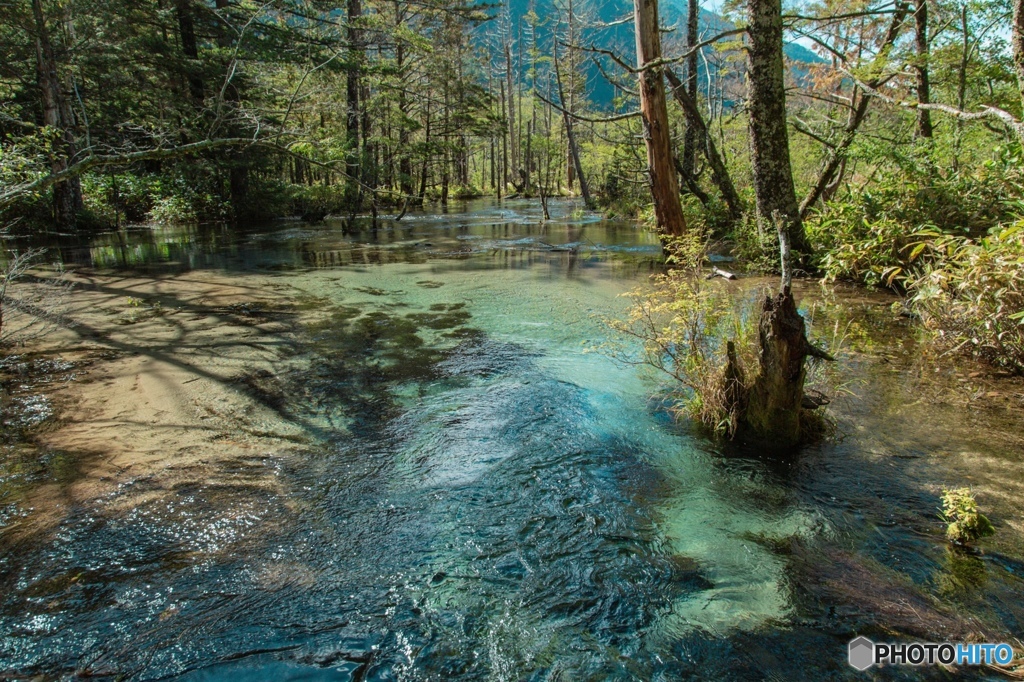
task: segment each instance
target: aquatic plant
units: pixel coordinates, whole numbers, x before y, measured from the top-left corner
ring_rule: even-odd
[[[943,488],[941,518],[947,523],[946,538],[955,545],[968,545],[980,539],[994,534],[995,530],[989,519],[983,514],[979,512],[975,496],[969,488],[965,487]]]

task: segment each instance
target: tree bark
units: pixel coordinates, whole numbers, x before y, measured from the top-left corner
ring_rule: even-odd
[[[400,191],[407,198],[413,193],[412,178],[412,162],[410,152],[411,137],[407,121],[409,110],[408,98],[406,93],[405,56],[405,45],[402,39],[398,37],[395,49],[396,68],[399,80],[398,108],[399,112],[399,131],[398,135],[399,149],[399,181]],[[396,27],[401,26],[404,20],[404,3],[395,1]]]
[[[198,71],[198,43],[196,37],[192,4],[190,0],[176,0],[175,11],[179,29],[179,36],[182,53],[186,59],[186,71],[190,94],[196,106],[201,106],[204,99],[205,89],[202,77]]]
[[[700,132],[703,127],[702,122],[698,122],[693,114],[689,111],[685,111],[686,117],[686,126],[681,164],[687,177],[693,177],[696,165],[696,150],[698,143],[698,139],[705,136]],[[698,52],[694,51],[688,58],[686,65],[686,93],[696,109],[698,86],[697,74],[698,66]],[[688,5],[687,28],[687,48],[692,50],[698,41],[698,25],[699,11],[698,0],[689,0]],[[670,72],[666,68],[666,75]],[[673,88],[677,87],[673,82]]]
[[[686,227],[680,202],[678,183],[673,161],[662,71],[662,67],[644,68],[649,62],[660,59],[661,55],[657,0],[634,0],[634,13],[638,66],[641,70],[639,76],[641,110],[648,161],[648,177],[652,194],[657,225],[660,232],[669,236],[679,236],[685,232]]]
[[[711,168],[712,180],[721,193],[729,212],[730,220],[737,221],[742,217],[743,205],[723,159],[719,153],[711,132],[707,127],[694,99],[691,98],[670,68],[666,68],[665,75],[669,82],[673,95],[688,117],[688,130],[691,126],[698,135],[698,140]]]
[[[786,112],[783,52],[783,30],[781,12],[781,0],[748,0],[748,32],[750,40],[748,49],[749,113],[752,161],[757,212],[760,220],[768,224],[769,231],[774,231],[774,223],[779,220],[786,229],[793,249],[806,256],[809,250],[796,198],[789,151]]]
[[[513,66],[510,42],[506,42],[504,49],[506,64],[507,102],[508,106],[508,133],[509,167],[507,175],[511,176],[511,182],[515,186],[519,168],[519,149],[517,135],[515,101],[513,86]]]
[[[574,132],[570,111],[563,106],[562,112],[568,143],[571,165],[575,170],[579,181],[581,193],[586,207],[590,209],[594,208],[594,203],[590,193],[588,184],[582,168],[579,151]],[[560,72],[557,45],[554,49],[554,57],[556,77],[560,101],[564,104],[566,100]],[[568,177],[570,191],[572,184],[573,174],[569,172]]]
[[[49,151],[51,174],[56,175],[68,169],[77,152],[73,131],[74,118],[61,86],[56,57],[42,9],[41,0],[31,0],[36,32],[37,77],[44,125],[57,131],[58,137],[53,142]],[[58,229],[75,229],[78,214],[83,209],[83,202],[80,177],[75,175],[54,183],[52,188],[54,219]]]
[[[917,75],[916,82],[918,101],[923,104],[930,104],[929,62],[929,46],[927,34],[928,26],[928,15],[927,0],[915,0],[915,35],[916,63],[914,67]],[[929,110],[918,108],[917,127],[918,136],[924,138],[931,138],[933,134],[933,129]]]
[[[1024,105],[1024,0],[1013,0],[1013,15],[1011,35],[1011,40],[1013,51],[1013,60],[1022,102]],[[1020,139],[1024,142],[1024,133],[1019,126],[1017,132]]]
[[[347,163],[348,183],[346,202],[349,206],[357,208],[359,192],[359,185],[357,181],[360,177],[360,91],[360,74],[362,63],[362,33],[358,26],[362,13],[361,0],[347,0],[347,38],[349,43],[346,70],[346,99],[347,103],[346,130],[349,150]]]

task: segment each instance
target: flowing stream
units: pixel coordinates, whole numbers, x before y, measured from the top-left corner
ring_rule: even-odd
[[[173,273],[206,269],[278,279],[323,313],[300,333],[302,367],[282,388],[286,412],[315,427],[319,437],[298,457],[264,456],[238,464],[237,486],[193,484],[129,510],[106,511],[101,503],[71,510],[53,534],[14,544],[4,538],[26,486],[58,485],[70,475],[54,464],[28,478],[8,461],[0,467],[0,675],[62,677],[85,671],[102,678],[213,680],[497,680],[860,679],[845,663],[845,645],[857,633],[918,635],[901,602],[935,610],[937,621],[1020,636],[1024,629],[1024,523],[1018,501],[1024,489],[1020,410],[953,401],[964,383],[947,359],[921,364],[911,324],[890,312],[891,299],[850,291],[827,300],[810,284],[801,293],[820,336],[842,328],[855,352],[844,355],[845,397],[834,404],[840,437],[783,463],[760,455],[756,448],[718,447],[672,421],[657,398],[661,380],[600,351],[611,339],[602,318],[625,314],[628,292],[661,267],[657,240],[627,223],[604,220],[567,201],[553,201],[553,220],[542,224],[539,206],[528,201],[479,201],[442,214],[413,215],[346,233],[340,224],[281,223],[257,229],[131,230],[65,249],[65,259],[100,269]],[[1000,531],[982,556],[948,551],[937,515],[941,485],[972,484]],[[931,679],[938,670],[886,669],[885,679]],[[267,475],[277,480],[276,492],[244,482]]]

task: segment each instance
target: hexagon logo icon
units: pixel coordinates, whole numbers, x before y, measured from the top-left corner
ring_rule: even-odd
[[[849,664],[856,669],[863,672],[874,664],[874,643],[870,640],[863,636],[859,636],[849,643],[848,658]]]

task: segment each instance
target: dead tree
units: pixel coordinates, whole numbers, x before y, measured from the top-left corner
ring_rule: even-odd
[[[673,95],[687,115],[688,127],[692,127],[697,135],[698,145],[704,152],[711,170],[712,180],[721,193],[729,212],[730,220],[737,221],[742,217],[743,205],[726,166],[699,110],[696,102],[684,88],[682,83],[670,68],[666,68],[665,75],[670,84]],[[681,166],[686,169],[685,161]]]
[[[661,58],[661,45],[659,29],[657,0],[634,0],[634,13],[639,77],[641,113],[648,160],[648,176],[652,194],[657,227],[662,234],[672,236],[682,235],[686,229],[680,201],[678,184],[671,146],[662,68],[658,63]]]
[[[806,335],[805,321],[798,311],[792,291],[791,257],[789,237],[783,221],[776,215],[775,222],[779,238],[782,275],[779,293],[764,297],[759,317],[758,360],[757,374],[747,390],[741,390],[743,373],[734,351],[729,352],[727,366],[723,374],[723,389],[730,403],[730,413],[737,415],[740,426],[767,448],[777,451],[790,450],[804,441],[807,412],[805,405],[804,387],[806,376],[806,358],[811,357],[834,361],[832,356],[811,344]]]

